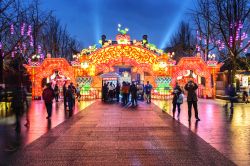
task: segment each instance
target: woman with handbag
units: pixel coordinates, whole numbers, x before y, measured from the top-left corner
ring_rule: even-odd
[[[172,95],[173,93],[173,102],[172,100],[173,106],[173,111],[172,109],[173,115],[173,119],[175,119],[176,106],[178,109],[178,114],[177,116],[179,120],[179,118],[181,109],[180,107],[183,102],[183,96],[182,91],[179,85],[178,84],[177,82],[176,85],[174,89]]]

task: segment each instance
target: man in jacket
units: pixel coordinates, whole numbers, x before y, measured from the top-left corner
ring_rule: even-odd
[[[131,97],[132,107],[137,106],[137,88],[134,82],[133,82],[130,88]]]
[[[149,82],[148,80],[147,83],[144,88],[145,88],[146,97],[148,105],[150,102],[151,104],[151,94],[152,86]]]
[[[198,114],[197,102],[198,100],[197,96],[196,91],[198,88],[197,84],[195,83],[191,80],[185,85],[185,90],[189,93],[187,94],[188,110],[188,120],[190,123],[192,111],[192,105],[193,105],[195,113],[195,117],[197,121],[200,121]]]
[[[48,115],[46,118],[49,119],[51,118],[52,112],[52,106],[53,100],[55,96],[54,91],[52,88],[50,83],[48,83],[47,85],[46,83],[46,88],[44,89],[42,94],[43,100],[44,100]]]

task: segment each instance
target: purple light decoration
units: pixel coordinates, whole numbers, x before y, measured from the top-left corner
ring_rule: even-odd
[[[243,47],[243,43],[241,41],[240,46],[241,49]]]
[[[27,43],[23,43],[22,46],[24,51],[27,49],[26,44]]]
[[[38,54],[41,54],[41,47],[42,46],[38,45]]]
[[[44,60],[44,54],[42,53],[40,55],[42,60],[43,58]]]
[[[24,23],[22,23],[21,30],[21,35],[24,36],[24,33],[26,24]]]
[[[242,29],[243,27],[242,21],[239,21],[239,28]]]
[[[30,36],[31,36],[32,30],[32,28],[30,24],[28,27],[27,35]]]
[[[237,30],[236,35],[236,39],[238,42],[239,38],[239,32]]]
[[[11,24],[10,29],[11,35],[14,35],[14,26],[15,25]]]
[[[2,49],[2,43],[0,41],[0,49]]]
[[[231,37],[230,35],[230,39],[229,43],[230,47],[232,47],[233,39],[232,35]]]
[[[11,57],[14,58],[15,54],[14,50],[13,52],[12,50]]]
[[[3,51],[2,56],[3,58],[5,55]]]
[[[233,28],[233,24],[231,22],[230,26],[231,30]]]
[[[30,36],[30,46],[33,47],[34,45],[33,40],[33,36]]]

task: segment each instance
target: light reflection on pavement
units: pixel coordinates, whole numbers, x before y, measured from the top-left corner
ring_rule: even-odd
[[[199,116],[201,121],[196,124],[194,116],[194,112],[192,112],[192,119],[189,125],[188,120],[187,103],[185,102],[181,105],[181,109],[180,122],[191,130],[215,148],[233,161],[239,165],[250,165],[250,104],[236,103],[233,111],[224,107],[226,102],[222,100],[217,100],[199,99],[198,104]],[[153,102],[161,108],[165,107],[164,108],[165,112],[172,116],[172,101],[162,101],[156,100]],[[177,110],[176,113],[177,116]]]

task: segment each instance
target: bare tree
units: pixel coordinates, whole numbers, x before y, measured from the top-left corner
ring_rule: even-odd
[[[166,51],[175,52],[175,54],[174,58],[178,61],[181,57],[186,56],[192,56],[194,51],[195,46],[195,42],[194,37],[192,34],[192,31],[190,27],[189,23],[182,21],[179,26],[179,28],[175,34],[171,37],[170,43],[170,47],[166,49]]]
[[[215,50],[216,46],[217,45],[211,44],[214,42],[213,39],[212,33],[214,29],[210,21],[210,16],[212,16],[212,8],[210,2],[210,0],[198,0],[196,4],[195,8],[192,12],[191,10],[191,15],[193,19],[193,21],[197,29],[196,34],[196,38],[197,44],[196,48],[198,52],[200,52],[206,62],[208,55],[211,51]]]
[[[198,4],[200,8],[196,8],[196,10],[192,13],[197,17],[194,17],[197,24],[198,29],[203,29],[207,28],[207,31],[202,31],[203,35],[204,35],[210,38],[212,42],[210,44],[209,41],[206,45],[212,44],[218,48],[217,51],[223,60],[229,59],[231,63],[231,68],[232,72],[230,81],[231,83],[235,82],[235,76],[237,68],[237,59],[244,55],[247,51],[250,45],[248,35],[250,31],[250,23],[249,19],[250,15],[250,10],[249,3],[250,5],[250,0],[229,0],[225,1],[219,0],[199,0]],[[205,28],[199,28],[202,27],[202,23],[206,23]],[[207,53],[209,52],[208,45],[207,48]]]

